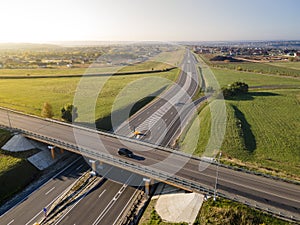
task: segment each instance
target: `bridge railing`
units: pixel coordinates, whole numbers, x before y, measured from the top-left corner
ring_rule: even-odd
[[[143,166],[136,164],[114,157],[111,155],[93,150],[83,147],[81,147],[65,141],[59,140],[21,129],[13,128],[12,130],[15,132],[21,133],[26,136],[52,145],[71,150],[71,151],[76,152],[91,158],[104,161],[109,164],[152,178],[167,183],[189,190],[209,195],[213,195],[214,191],[213,189],[204,186],[196,181],[194,181],[181,177],[156,169],[147,166]],[[236,197],[232,197],[229,195],[221,191],[218,191],[217,195],[237,202],[240,202],[249,206],[272,214],[277,217],[287,220],[295,222],[300,221],[300,217],[291,216],[278,210],[269,208],[261,204],[254,203],[246,201]],[[7,128],[5,125],[1,127]]]

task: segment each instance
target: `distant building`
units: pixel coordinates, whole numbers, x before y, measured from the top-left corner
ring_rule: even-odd
[[[296,57],[297,55],[298,54],[294,52],[290,52],[286,54],[286,56],[291,57]]]

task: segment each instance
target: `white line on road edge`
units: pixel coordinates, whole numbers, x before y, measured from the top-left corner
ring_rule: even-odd
[[[52,178],[54,178],[62,173],[73,165],[82,158],[78,158],[69,165],[59,172],[51,177],[49,180],[33,191],[28,195],[26,196],[17,203],[9,210],[0,216],[1,219],[4,215],[5,215],[11,211],[21,203],[31,196],[36,190],[40,189],[51,181],[54,179]]]
[[[85,196],[89,194],[90,192],[90,190],[82,196],[77,202],[68,209],[66,213],[62,215],[54,225],[56,225],[60,223],[65,217],[78,203],[85,198]],[[100,182],[103,178],[104,180],[105,175],[107,175],[112,169],[111,167],[102,178],[101,176],[101,178]],[[74,182],[75,183],[77,180]]]
[[[78,166],[75,170],[76,170],[76,171],[80,169],[83,165]]]
[[[44,207],[46,208],[52,204],[54,202],[61,196],[67,192],[74,185],[77,180],[75,180],[72,184],[68,186],[66,190],[56,197],[47,205]],[[47,183],[51,180],[56,176],[57,176],[71,166],[80,159],[80,158],[76,160],[70,165],[62,171],[61,171],[50,179]],[[29,223],[30,223],[38,216],[42,213],[43,213],[43,210],[40,211],[29,221],[24,225],[29,225]]]
[[[70,211],[82,200],[84,199],[84,198],[87,194],[87,193],[81,197],[75,204],[71,206],[67,212],[61,217],[59,219],[55,224],[55,225],[59,224]]]
[[[14,219],[7,224],[8,225],[9,225],[13,223],[14,221]]]
[[[99,198],[106,192],[106,188],[98,197]]]
[[[45,193],[45,195],[47,195],[52,191],[55,189],[55,185],[54,187],[50,189],[50,190]]]

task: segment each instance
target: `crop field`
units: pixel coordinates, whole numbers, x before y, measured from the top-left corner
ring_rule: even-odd
[[[151,61],[147,61],[142,63],[134,64],[122,67],[120,66],[114,66],[100,67],[96,65],[92,66],[89,68],[51,68],[29,69],[0,69],[0,77],[11,76],[25,76],[29,77],[36,76],[45,76],[68,75],[72,75],[95,74],[115,73],[126,72],[138,72],[142,71],[163,70],[174,66],[161,62]]]
[[[171,66],[178,66],[178,65],[183,59],[184,54],[185,50],[186,49],[182,48],[178,47],[178,50],[176,50],[172,52],[163,52],[152,58],[153,61],[165,63],[170,65]]]
[[[80,80],[80,78],[37,78],[35,79],[8,79],[0,80],[0,105],[9,108],[40,116],[42,106],[45,101],[52,105],[55,119],[60,117],[60,110],[66,103],[73,103],[74,95]],[[131,83],[139,81],[143,83],[143,79],[148,79],[147,85],[143,85],[144,88],[140,89],[142,83],[137,87],[133,85],[133,88],[129,88],[130,92],[123,96],[119,96],[123,99],[116,107],[117,110],[148,95],[158,90],[164,91],[170,83],[176,79],[179,73],[178,68],[170,71],[158,73],[124,75],[120,76],[104,77],[91,77],[89,83],[91,91],[98,87],[100,82],[104,85],[98,98],[95,115],[96,118],[100,119],[110,115],[112,106],[114,103],[116,97],[122,89]],[[156,78],[165,78],[158,82]]]
[[[296,77],[300,77],[299,62],[293,62],[269,63],[247,62],[223,62],[209,61],[210,56],[201,55],[201,57],[209,66],[213,67],[226,68],[224,69],[243,71],[248,72],[259,73],[277,75],[289,76]]]
[[[243,164],[258,169],[263,169],[268,172],[274,172],[278,174],[287,174],[291,177],[295,175],[300,178],[300,157],[299,153],[300,139],[300,118],[298,113],[300,110],[300,89],[276,89],[278,90],[253,91],[234,100],[226,100],[227,114],[227,121],[226,132],[221,149],[223,153],[222,160],[238,164]],[[208,135],[205,133],[210,130],[211,125],[209,120],[210,116],[209,108],[205,107],[199,114],[200,124],[200,135],[197,149],[194,154],[202,156],[208,141]],[[188,151],[185,146],[188,146],[187,142],[192,138],[193,134],[187,134],[186,138],[182,143],[182,147],[184,151]]]
[[[280,75],[298,77],[300,77],[300,72],[298,69],[294,69],[290,67],[288,67],[276,66],[275,64],[257,63],[247,62],[243,62],[245,63],[214,63],[213,66],[230,69],[233,70],[237,70],[250,72],[259,73],[269,74]]]
[[[251,87],[252,86],[276,85],[300,85],[300,79],[294,78],[282,77],[265,75],[261,74],[246,72],[245,72],[230,70],[215,68],[210,68],[213,72],[221,87],[226,86],[236,81],[240,81],[245,82]]]
[[[298,70],[300,70],[300,62],[274,62],[270,63],[267,64],[280,67],[295,69]]]

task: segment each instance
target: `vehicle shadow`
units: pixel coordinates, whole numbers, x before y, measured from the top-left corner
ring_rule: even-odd
[[[136,155],[133,155],[132,159],[139,161],[141,161],[145,160],[145,157],[140,156]]]

